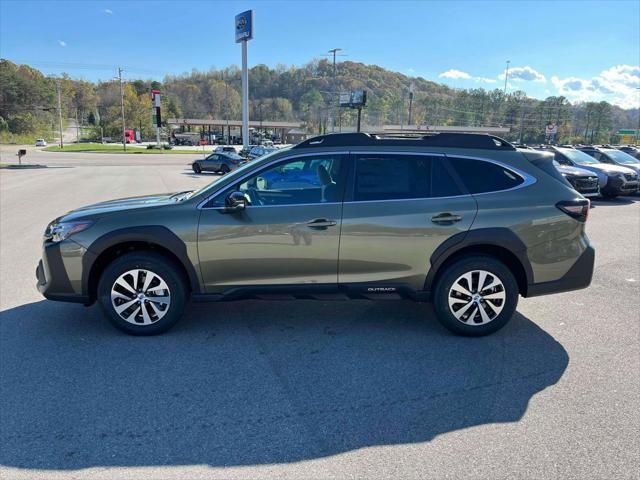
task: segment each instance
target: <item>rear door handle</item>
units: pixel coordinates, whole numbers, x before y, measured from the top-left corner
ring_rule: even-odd
[[[306,225],[311,228],[322,229],[326,229],[327,227],[334,226],[338,223],[337,222],[333,220],[323,219],[325,218],[318,218],[320,219],[315,219],[308,221]]]
[[[453,223],[462,220],[462,216],[454,214],[448,213],[449,212],[445,213],[442,213],[435,215],[431,217],[431,221],[434,223]]]

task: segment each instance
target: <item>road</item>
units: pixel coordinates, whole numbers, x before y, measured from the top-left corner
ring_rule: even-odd
[[[42,152],[32,156],[53,166],[42,170],[0,170],[0,479],[233,479],[416,478],[499,479],[504,478],[637,479],[640,455],[640,310],[640,197],[596,202],[586,228],[597,251],[595,278],[590,289],[520,301],[519,312],[507,327],[490,337],[472,339],[453,336],[438,325],[429,306],[407,302],[253,301],[190,305],[186,317],[167,335],[147,338],[129,337],[109,327],[97,308],[45,301],[36,291],[34,274],[43,230],[48,221],[76,206],[120,196],[196,188],[214,177],[190,174],[185,156],[153,158],[65,154],[55,156]]]

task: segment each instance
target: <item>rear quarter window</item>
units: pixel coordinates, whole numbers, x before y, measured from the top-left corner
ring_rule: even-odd
[[[524,182],[523,178],[515,172],[498,164],[483,160],[457,157],[448,157],[451,164],[471,194],[507,190],[516,187]]]

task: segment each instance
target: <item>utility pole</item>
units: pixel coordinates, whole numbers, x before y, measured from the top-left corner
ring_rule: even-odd
[[[333,105],[332,126],[332,132],[335,132],[336,119],[338,115],[337,112],[337,94],[338,96],[337,89],[337,79],[336,60],[336,56],[337,52],[341,51],[341,48],[335,48],[328,51],[329,54],[332,54],[333,58],[333,97],[332,101]]]
[[[412,82],[409,87],[409,104],[408,121],[408,125],[411,126],[412,124],[412,104],[413,100],[414,88],[415,86],[413,82]]]
[[[504,92],[503,92],[506,96],[507,85],[509,70],[509,68],[510,60],[507,60],[506,63],[505,79],[504,88]]]
[[[525,102],[524,101],[522,108],[521,118],[520,123],[520,130],[518,143],[522,144],[523,136],[524,125],[525,115],[525,111],[527,107],[527,103]]]
[[[120,89],[121,103],[122,128],[122,133],[123,147],[126,152],[126,132],[125,134],[126,126],[125,116],[124,101],[124,95],[122,77],[122,73],[124,70],[118,66],[118,77]]]
[[[76,135],[78,145],[80,142],[80,125],[78,119],[78,109],[76,106],[76,131],[77,135]]]
[[[64,147],[63,138],[62,121],[61,98],[61,87],[60,80],[56,79],[57,90],[58,96],[58,108],[59,124],[60,144],[60,148],[63,149]]]

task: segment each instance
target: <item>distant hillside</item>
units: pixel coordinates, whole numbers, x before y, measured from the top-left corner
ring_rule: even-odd
[[[414,83],[412,123],[422,125],[511,126],[509,138],[532,142],[542,141],[545,123],[556,122],[560,125],[560,141],[610,141],[612,133],[621,128],[633,128],[638,125],[638,110],[624,110],[605,102],[592,102],[572,105],[563,97],[549,97],[544,100],[528,99],[523,91],[515,91],[504,95],[501,89],[456,89],[418,77],[411,77],[376,66],[348,61],[337,64],[335,79],[332,63],[322,59],[300,67],[278,66],[274,68],[258,65],[250,69],[250,116],[255,119],[303,121],[310,134],[326,130],[332,112],[336,91],[363,89],[368,91],[368,102],[364,113],[364,123],[374,125],[408,123],[408,87]],[[163,93],[163,115],[165,119],[173,117],[240,119],[241,85],[240,72],[235,66],[221,70],[195,71],[185,74],[168,76],[161,82],[127,79],[125,86],[125,107],[128,126],[141,130],[143,136],[151,136],[149,89],[160,88]],[[23,135],[50,134],[57,106],[56,82],[39,71],[26,65],[17,65],[7,60],[0,60],[0,139],[9,139]],[[118,137],[120,127],[120,87],[115,81],[92,83],[65,76],[59,81],[64,117],[78,118],[80,124],[104,131],[104,135]],[[343,125],[354,125],[354,111],[342,110],[340,120]]]

